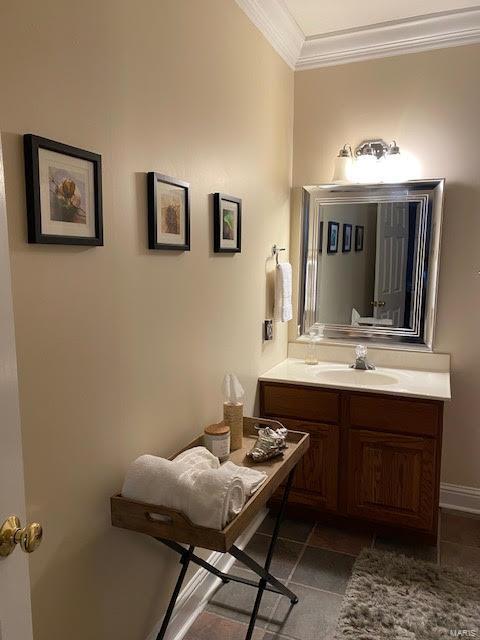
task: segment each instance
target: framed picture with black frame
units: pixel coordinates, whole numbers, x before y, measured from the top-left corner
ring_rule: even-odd
[[[351,251],[352,245],[352,224],[345,223],[343,225],[342,248],[342,253],[347,253]]]
[[[24,134],[24,152],[28,233],[28,243],[103,246],[102,189],[102,162],[99,154],[31,134]]]
[[[355,252],[359,252],[363,251],[364,243],[364,226],[360,225],[356,225],[355,230]]]
[[[213,213],[214,252],[218,253],[241,253],[242,201],[240,198],[220,193],[214,193]]]
[[[321,220],[319,226],[319,235],[318,246],[318,250],[320,254],[323,252],[323,239],[324,231],[323,233],[324,228],[324,224],[323,220]]]
[[[338,240],[339,230],[339,223],[333,221],[329,221],[328,224],[327,250],[327,253],[330,254],[337,253],[338,249],[338,245],[339,239]]]
[[[147,177],[148,207],[148,247],[152,250],[190,251],[190,210],[189,183],[155,172],[148,172]]]

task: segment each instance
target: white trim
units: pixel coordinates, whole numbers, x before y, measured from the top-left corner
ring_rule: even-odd
[[[306,39],[295,69],[305,69],[342,64],[380,57],[385,57],[459,45],[471,44],[480,42],[480,8],[475,8],[429,15],[374,25],[365,28],[316,36]]]
[[[480,488],[469,487],[445,483],[441,483],[440,488],[440,506],[442,507],[471,513],[480,514]]]
[[[284,4],[283,0],[236,0],[237,3],[250,19],[289,66],[294,70],[306,37]]]
[[[221,581],[205,569],[199,569],[180,593],[164,640],[182,640],[190,627],[205,607],[209,599]],[[267,509],[263,509],[256,517],[236,542],[237,547],[244,549],[256,531],[267,514]],[[206,560],[222,572],[227,572],[236,561],[232,555],[215,552]],[[160,620],[150,634],[146,640],[155,640],[160,629],[162,620]]]
[[[302,70],[335,65],[455,46],[480,43],[480,6],[444,12],[434,13],[357,28],[306,37],[285,5],[283,0],[236,0],[238,4],[290,67],[296,70]]]

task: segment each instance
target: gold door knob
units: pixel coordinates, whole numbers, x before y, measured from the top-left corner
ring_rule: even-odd
[[[24,552],[31,553],[37,549],[41,542],[43,533],[41,525],[37,523],[31,523],[22,528],[20,524],[20,519],[16,516],[10,516],[3,524],[0,528],[0,556],[4,557],[10,555],[18,543]]]

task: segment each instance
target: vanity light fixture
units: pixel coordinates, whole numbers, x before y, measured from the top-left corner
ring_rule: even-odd
[[[361,183],[373,183],[380,180],[379,164],[383,155],[383,153],[377,155],[377,150],[371,145],[373,144],[367,142],[358,147],[355,151],[355,158],[356,156],[354,175],[354,181]]]
[[[353,182],[353,161],[351,145],[345,144],[338,154],[335,160],[334,172],[332,180],[335,183]]]
[[[384,160],[385,164],[385,182],[401,182],[408,179],[408,162],[405,155],[400,153],[400,150],[395,140],[390,146]]]
[[[344,183],[348,182],[359,183],[398,182],[404,181],[413,176],[409,176],[409,163],[404,154],[400,153],[400,149],[395,140],[391,144],[387,144],[383,139],[370,139],[360,142],[353,154],[350,145],[345,144],[336,158],[333,179],[333,183]]]

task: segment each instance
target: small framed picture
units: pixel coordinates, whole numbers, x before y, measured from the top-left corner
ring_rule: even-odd
[[[214,193],[214,252],[234,253],[241,252],[241,229],[242,201],[238,198],[219,193]]]
[[[189,183],[164,175],[154,172],[148,172],[147,177],[148,205],[148,234],[149,250],[167,250],[190,251],[190,212]]]
[[[350,252],[352,245],[352,224],[343,224],[342,252],[345,253]]]
[[[339,223],[331,221],[328,221],[327,253],[331,254],[333,253],[337,253],[338,247]]]
[[[24,150],[26,189],[28,232],[28,243],[36,243],[103,246],[102,186],[101,155],[31,134],[25,134],[24,139]]]
[[[320,255],[323,251],[323,239],[324,231],[323,233],[324,227],[324,222],[322,221],[320,221],[319,228],[319,238],[318,243],[319,251]]]
[[[363,251],[364,241],[364,226],[356,225],[355,230],[355,251],[358,252]]]

